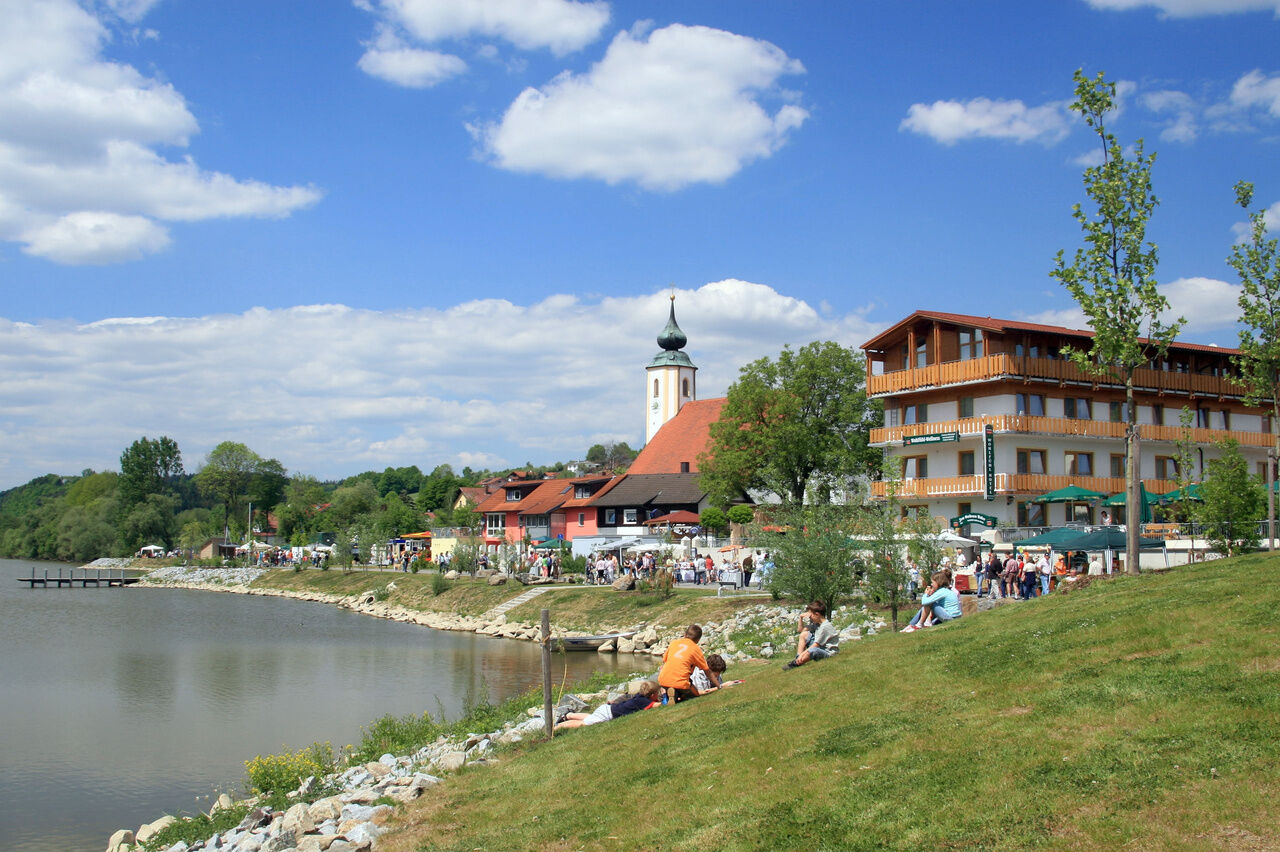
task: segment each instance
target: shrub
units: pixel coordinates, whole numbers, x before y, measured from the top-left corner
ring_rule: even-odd
[[[434,596],[438,596],[451,588],[452,584],[445,578],[443,574],[438,573],[431,575],[431,590]]]
[[[333,771],[337,765],[330,743],[317,743],[294,752],[287,750],[278,755],[257,756],[245,763],[250,788],[253,793],[264,795],[284,794],[298,787],[301,782],[310,776],[320,777]]]
[[[372,595],[375,601],[382,602],[386,600],[389,596],[390,592],[388,587],[384,585],[385,586],[378,587],[372,590]]]

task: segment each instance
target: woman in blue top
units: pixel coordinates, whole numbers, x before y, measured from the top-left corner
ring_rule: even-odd
[[[948,584],[949,572],[939,571],[932,575],[931,582],[921,600],[922,606],[920,610],[912,619],[910,623],[902,632],[911,632],[934,624],[951,620],[961,617],[961,607],[958,593]]]

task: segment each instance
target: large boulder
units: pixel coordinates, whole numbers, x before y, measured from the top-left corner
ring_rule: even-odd
[[[475,572],[475,578],[487,578],[493,576],[499,572],[493,569],[480,569]]]
[[[106,852],[120,852],[120,850],[130,848],[135,840],[135,835],[132,830],[122,829],[112,834],[109,840]]]
[[[282,831],[299,836],[307,834],[314,830],[315,826],[314,819],[310,816],[308,805],[303,803],[298,803],[289,808],[285,813],[282,824]]]
[[[626,574],[616,579],[611,585],[613,589],[619,591],[629,591],[635,589],[635,577],[631,574]]]
[[[450,570],[444,575],[446,580],[455,580],[459,579],[459,573],[455,570]]]
[[[135,834],[136,842],[141,845],[146,842],[157,834],[162,830],[175,822],[176,818],[170,815],[167,815],[151,823],[141,826]]]
[[[621,638],[617,640],[616,649],[618,653],[625,654],[630,654],[635,652],[637,648],[636,642],[631,639],[625,638]]]
[[[615,639],[609,639],[600,645],[597,649],[597,653],[613,653],[615,650]]]
[[[488,579],[488,584],[491,586],[499,586],[505,584],[507,581],[507,576],[499,574],[493,574]]]

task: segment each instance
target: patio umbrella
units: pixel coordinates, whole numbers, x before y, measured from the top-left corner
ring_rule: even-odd
[[[1154,495],[1148,491],[1143,483],[1139,483],[1141,515],[1141,523],[1149,523],[1152,519],[1152,507],[1158,502],[1163,503],[1165,495]],[[1103,506],[1116,507],[1123,507],[1127,505],[1126,492],[1121,492],[1101,502]]]
[[[1031,502],[1040,503],[1086,502],[1091,502],[1105,498],[1107,495],[1102,493],[1083,488],[1075,485],[1071,485],[1052,491],[1034,498]]]
[[[950,530],[945,530],[937,535],[937,541],[943,545],[952,546],[968,546],[977,545],[976,541],[958,535]]]

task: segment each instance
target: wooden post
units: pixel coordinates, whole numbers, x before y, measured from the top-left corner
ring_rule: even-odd
[[[549,609],[544,607],[541,611],[542,657],[545,732],[548,739],[552,737],[555,722],[552,703],[551,652]]]

